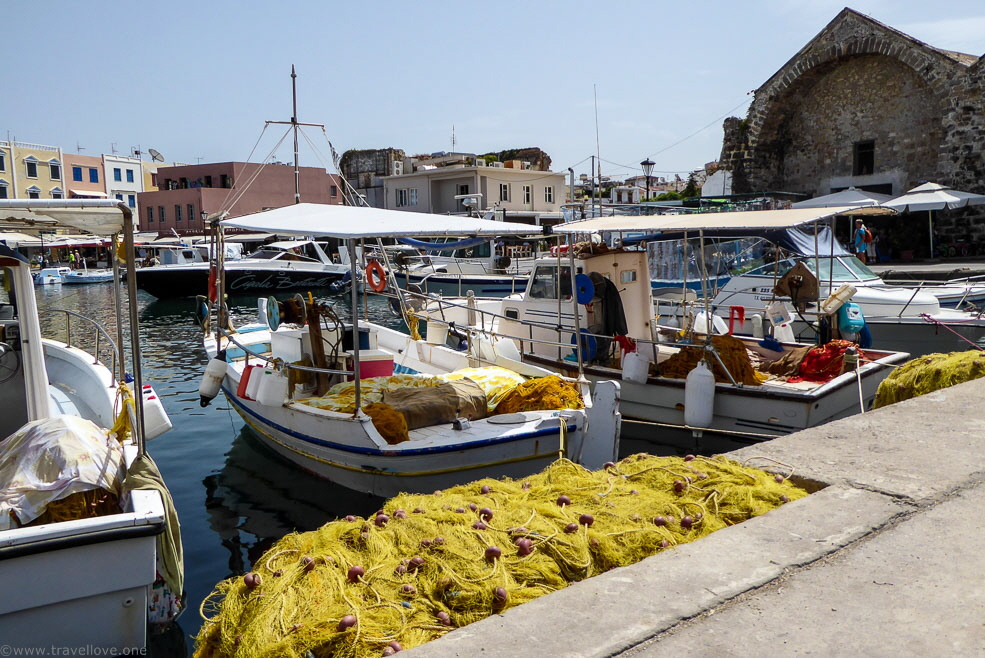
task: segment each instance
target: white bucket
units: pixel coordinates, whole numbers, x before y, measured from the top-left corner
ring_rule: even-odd
[[[427,343],[435,345],[446,345],[449,328],[446,323],[428,320],[426,327],[426,339]]]
[[[622,380],[643,384],[647,382],[649,371],[650,359],[638,352],[628,352],[623,356],[622,363]]]
[[[283,405],[287,397],[288,391],[288,379],[280,374],[270,370],[264,370],[260,379],[259,387],[257,392],[256,401],[262,405],[271,406],[279,406]],[[250,377],[256,376],[256,373]]]

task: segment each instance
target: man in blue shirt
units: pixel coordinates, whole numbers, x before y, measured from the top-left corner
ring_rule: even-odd
[[[867,262],[866,254],[867,246],[865,239],[867,231],[861,218],[855,219],[855,229],[853,239],[853,251],[858,259],[864,264]]]

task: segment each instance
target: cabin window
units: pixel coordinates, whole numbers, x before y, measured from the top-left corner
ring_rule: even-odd
[[[853,163],[853,176],[860,176],[871,175],[874,171],[874,164],[875,144],[874,140],[855,142],[853,152],[854,152]]]
[[[571,286],[570,267],[561,267],[560,280],[560,287],[558,284],[557,267],[540,265],[536,268],[531,279],[529,297],[533,299],[558,299],[558,288],[563,292],[563,299],[571,300]]]
[[[634,270],[625,270],[620,272],[620,279],[621,283],[626,284],[633,283],[637,281],[637,272]]]
[[[475,246],[456,250],[455,253],[455,258],[488,258],[491,252],[490,243],[486,242]]]
[[[519,317],[519,313],[518,309],[514,308],[507,308],[504,312],[505,317],[510,319],[517,320]]]

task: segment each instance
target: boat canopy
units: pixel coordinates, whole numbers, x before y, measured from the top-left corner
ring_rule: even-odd
[[[97,235],[108,236],[122,232],[126,222],[132,221],[131,211],[124,204],[114,199],[60,199],[44,200],[6,199],[0,201],[0,227],[21,228],[46,228],[69,227]]]
[[[221,226],[275,233],[281,235],[300,235],[330,237],[344,239],[387,237],[484,236],[540,234],[543,230],[539,227],[477,218],[398,211],[363,207],[302,203],[220,221]]]
[[[559,234],[572,234],[608,232],[660,233],[660,239],[670,239],[686,232],[693,234],[703,230],[707,237],[711,235],[720,236],[758,235],[767,231],[797,227],[842,215],[895,214],[879,207],[845,207],[704,213],[669,215],[617,216],[582,220],[555,226],[553,232]]]

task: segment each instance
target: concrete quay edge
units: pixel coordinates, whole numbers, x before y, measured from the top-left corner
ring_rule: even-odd
[[[711,624],[716,612],[743,598],[761,598],[785,578],[810,576],[830,560],[844,560],[876,540],[892,543],[902,527],[918,521],[944,503],[973,491],[985,481],[985,468],[980,457],[985,423],[978,412],[985,394],[985,380],[978,380],[727,454],[731,458],[787,474],[789,467],[814,494],[754,519],[669,550],[625,568],[616,569],[460,629],[406,653],[410,656],[515,656],[520,654],[554,656],[664,655],[663,637],[682,629]],[[933,541],[906,550],[928,552],[928,561],[945,549]],[[782,632],[771,626],[759,634],[766,647]],[[958,518],[958,523],[977,523],[975,515]],[[724,632],[738,640],[739,629]],[[742,652],[706,655],[746,655]]]

